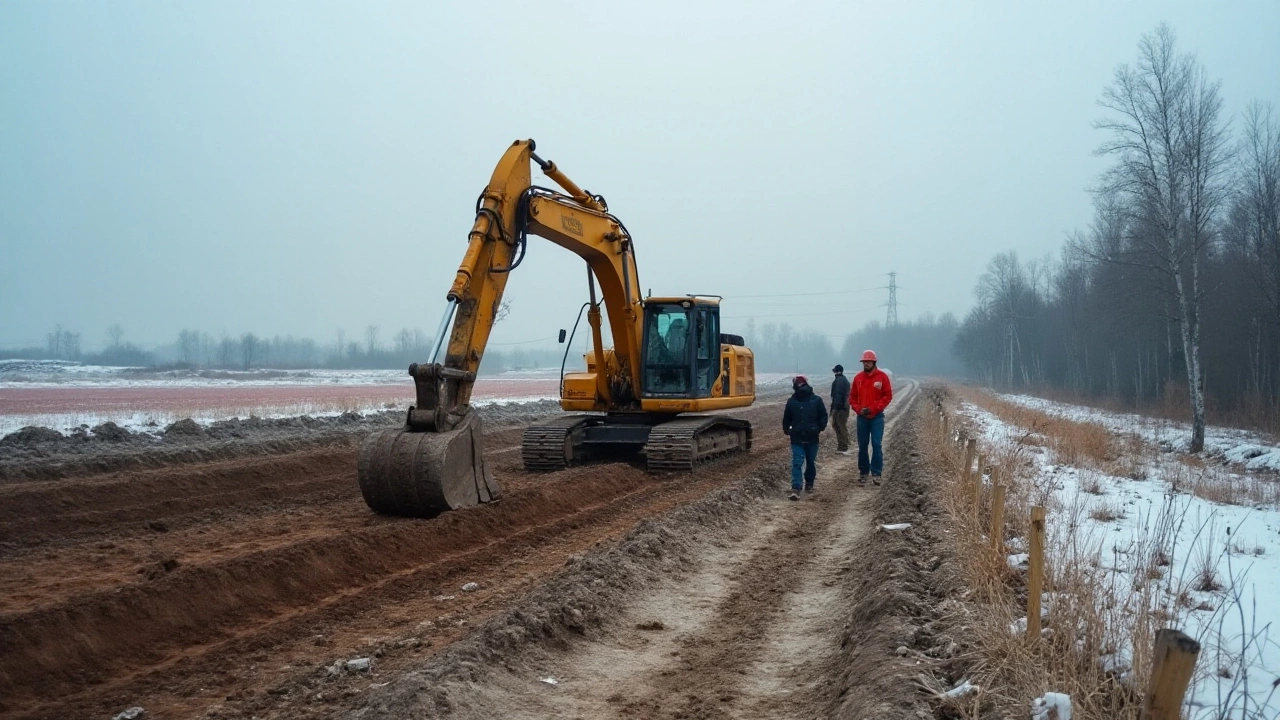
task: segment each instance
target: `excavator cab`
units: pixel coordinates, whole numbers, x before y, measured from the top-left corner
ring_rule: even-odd
[[[641,394],[641,398],[710,398],[720,367],[719,304],[702,303],[689,299],[676,302],[646,302],[644,321],[645,326]]]

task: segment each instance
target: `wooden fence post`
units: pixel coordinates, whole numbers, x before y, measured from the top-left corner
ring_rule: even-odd
[[[1003,520],[1005,496],[1005,487],[1003,481],[1003,474],[1000,466],[994,466],[992,472],[992,496],[990,538],[993,550],[998,554],[1003,554]]]
[[[1041,630],[1041,595],[1043,590],[1045,522],[1046,512],[1044,506],[1034,506],[1031,511],[1031,529],[1029,547],[1028,601],[1027,614],[1027,637],[1038,638]]]
[[[981,524],[981,514],[983,479],[984,471],[987,461],[986,453],[978,453],[977,458],[977,468],[973,475],[971,484],[973,496],[973,512],[976,525],[980,528]]]
[[[1167,628],[1157,631],[1151,675],[1144,705],[1143,717],[1148,720],[1178,720],[1184,695],[1192,675],[1200,647],[1199,643],[1179,630]]]
[[[965,443],[964,458],[959,477],[960,486],[962,490],[967,487],[970,481],[970,475],[974,459],[976,448],[976,439],[970,438]]]

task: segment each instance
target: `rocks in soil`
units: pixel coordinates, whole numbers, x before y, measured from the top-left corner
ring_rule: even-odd
[[[139,720],[145,717],[145,709],[139,706],[135,706],[125,710],[114,716],[113,720]]]
[[[345,669],[349,672],[367,672],[371,669],[372,659],[368,657],[349,659],[345,664]]]
[[[480,587],[479,583],[473,582],[468,582],[461,587],[462,592],[472,592],[477,591]]]

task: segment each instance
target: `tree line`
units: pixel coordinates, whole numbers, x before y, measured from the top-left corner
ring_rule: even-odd
[[[877,352],[882,366],[898,374],[918,376],[960,376],[965,369],[951,352],[960,324],[953,314],[947,313],[941,316],[926,314],[916,320],[888,325],[872,320],[857,331],[844,334],[838,349],[830,338],[837,337],[810,330],[797,330],[788,323],[766,323],[757,331],[754,321],[748,321],[745,339],[754,354],[757,369],[764,372],[825,372],[836,364],[842,364],[850,374],[860,368],[859,360],[864,350],[872,349]]]
[[[976,285],[977,303],[961,324],[954,348],[972,377],[1004,389],[1055,388],[1087,396],[1108,396],[1139,404],[1178,403],[1192,421],[1191,450],[1202,450],[1207,415],[1275,427],[1280,419],[1280,121],[1271,105],[1253,101],[1235,121],[1224,114],[1220,80],[1212,79],[1194,54],[1179,51],[1173,31],[1164,24],[1140,40],[1136,62],[1120,66],[1099,101],[1107,116],[1096,124],[1104,139],[1097,152],[1111,161],[1092,190],[1095,215],[1089,228],[1071,234],[1057,259],[1022,261],[1012,251],[995,256]]]
[[[182,329],[173,342],[148,350],[125,339],[125,332],[119,324],[108,327],[106,348],[91,353],[82,349],[82,334],[58,325],[46,335],[46,345],[3,351],[5,357],[24,359],[53,359],[75,361],[91,365],[232,370],[275,369],[404,369],[411,363],[425,361],[431,352],[431,340],[419,329],[402,329],[384,341],[379,325],[368,325],[359,336],[348,336],[344,330],[337,330],[333,343],[322,343],[310,338],[291,335],[259,335],[252,332],[216,335],[196,329]],[[508,350],[497,346],[486,351],[484,371],[491,372],[559,366],[562,355],[559,350],[515,347]]]

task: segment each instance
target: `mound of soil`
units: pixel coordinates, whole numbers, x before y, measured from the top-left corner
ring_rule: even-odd
[[[198,438],[206,436],[204,429],[192,419],[188,418],[170,424],[165,430],[163,434],[166,440],[184,438]]]
[[[27,427],[0,439],[0,481],[51,480],[89,472],[109,472],[179,463],[203,462],[242,456],[295,451],[330,443],[357,442],[371,432],[404,423],[404,410],[390,410],[370,415],[349,412],[333,417],[302,416],[269,420],[255,416],[217,421],[204,428],[190,418],[179,420],[156,435],[143,432],[133,433],[110,422],[67,436],[49,428]],[[523,423],[561,411],[557,400],[526,403],[492,403],[475,408],[487,427],[499,427]]]
[[[93,439],[105,442],[118,443],[130,442],[134,436],[130,431],[117,425],[113,422],[108,421],[91,428]]]
[[[840,694],[829,716],[837,718],[895,717],[959,717],[940,711],[941,698],[927,690],[951,688],[967,668],[965,638],[951,626],[952,610],[960,604],[964,588],[950,539],[948,519],[931,494],[934,471],[920,448],[921,423],[931,420],[937,388],[925,387],[925,396],[895,436],[894,447],[906,450],[889,454],[887,475],[892,477],[876,497],[873,509],[876,524],[911,523],[909,530],[876,532],[864,539],[847,577],[848,595],[854,599],[843,631]]]
[[[28,426],[0,438],[0,447],[13,448],[26,448],[35,447],[52,443],[62,443],[67,438],[57,431],[49,428],[34,426]]]

